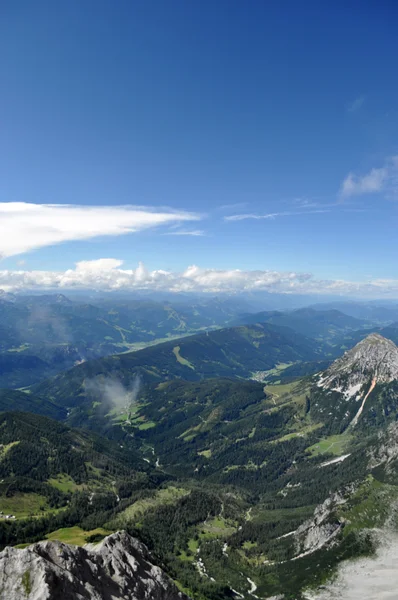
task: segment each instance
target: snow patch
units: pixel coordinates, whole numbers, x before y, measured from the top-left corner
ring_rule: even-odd
[[[291,531],[276,538],[278,540],[289,537],[289,536],[293,535],[296,531],[297,530],[292,530],[294,531]]]
[[[320,464],[320,466],[321,468],[329,465],[334,464],[341,462],[342,462],[348,457],[352,454],[350,452],[349,454],[343,455],[325,462]]]
[[[360,390],[362,386],[361,382],[356,384],[353,384],[348,387],[344,392],[344,395],[346,399],[348,399],[356,395]]]

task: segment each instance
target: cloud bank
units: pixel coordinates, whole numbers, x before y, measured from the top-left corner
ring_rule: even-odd
[[[0,259],[43,247],[68,241],[89,239],[100,236],[121,235],[136,232],[163,225],[170,225],[199,220],[200,216],[191,212],[167,210],[157,210],[146,207],[134,206],[85,206],[19,203],[0,203]]]
[[[308,294],[323,294],[340,296],[387,297],[398,297],[398,280],[388,279],[379,279],[362,282],[352,282],[344,280],[317,280],[310,273],[282,272],[267,270],[246,271],[237,269],[226,270],[216,269],[206,269],[193,265],[180,272],[174,272],[163,270],[148,271],[142,263],[135,269],[123,269],[123,261],[111,258],[104,258],[92,261],[83,261],[76,263],[75,268],[60,272],[48,271],[4,270],[0,271],[0,289],[7,291],[16,291],[26,289],[60,289],[64,290],[83,289],[92,289],[108,291],[122,290],[127,291],[141,290],[177,292],[232,293],[263,291],[283,293]]]

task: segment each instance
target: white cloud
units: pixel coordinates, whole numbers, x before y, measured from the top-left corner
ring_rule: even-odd
[[[238,221],[250,219],[260,220],[265,219],[272,219],[279,216],[287,214],[285,213],[273,213],[265,214],[261,215],[253,213],[242,213],[244,214],[239,214],[231,215],[224,217],[225,222],[226,221]]]
[[[343,198],[374,193],[384,193],[388,196],[395,196],[398,190],[398,156],[393,156],[386,160],[384,165],[379,168],[374,168],[364,175],[357,175],[351,172],[347,175],[342,184],[339,195]]]
[[[157,226],[199,220],[199,215],[183,211],[161,210],[138,206],[89,206],[18,203],[0,203],[0,258],[19,254],[42,247],[48,246],[68,241],[89,239],[99,236],[117,236],[139,231]]]
[[[166,233],[166,235],[170,235],[189,236],[193,236],[197,237],[200,236],[204,236],[206,235],[205,231],[201,230],[176,230],[174,231],[170,231]]]
[[[355,195],[361,195],[369,193],[380,192],[383,188],[387,175],[387,168],[373,168],[370,172],[363,176],[358,176],[350,172],[343,182],[341,192],[343,197],[347,197]]]
[[[356,111],[360,110],[363,105],[365,101],[365,97],[366,96],[362,95],[358,97],[352,102],[347,106],[347,111],[351,113],[358,112]]]
[[[224,217],[224,220],[228,222],[247,220],[249,219],[256,220],[272,220],[276,218],[289,216],[293,216],[313,214],[320,214],[330,212],[328,209],[318,209],[314,210],[287,211],[282,212],[262,214],[247,213],[231,215]]]
[[[378,279],[361,282],[353,282],[342,280],[317,280],[309,273],[283,272],[268,270],[245,271],[237,269],[224,270],[220,269],[206,269],[193,265],[180,272],[161,270],[148,271],[142,263],[135,269],[123,269],[123,261],[111,258],[104,258],[92,261],[81,261],[76,264],[75,268],[60,272],[46,271],[0,271],[0,288],[9,291],[27,289],[93,289],[109,291],[114,290],[144,290],[178,292],[232,293],[261,291],[303,294],[327,294],[339,296],[385,297],[398,297],[398,280],[388,279]]]

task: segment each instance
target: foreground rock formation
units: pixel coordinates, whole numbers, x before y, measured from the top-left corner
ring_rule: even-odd
[[[148,549],[137,540],[123,531],[111,535],[95,546],[91,545],[81,548],[54,541],[39,542],[23,550],[9,547],[0,553],[0,600],[170,600],[189,600],[187,596],[180,592],[174,584],[161,569],[150,562]]]

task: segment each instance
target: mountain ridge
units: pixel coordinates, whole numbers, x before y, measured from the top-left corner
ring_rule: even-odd
[[[398,388],[398,347],[390,340],[377,333],[372,333],[343,355],[332,363],[326,370],[314,376],[311,394],[311,413],[315,418],[324,422],[332,433],[340,433],[355,426],[367,427],[382,426],[390,421],[397,408],[396,392]]]
[[[30,600],[115,600],[189,600],[164,573],[161,569],[152,563],[146,546],[122,531],[108,536],[96,545],[90,544],[83,548],[76,548],[61,542],[51,541],[39,542],[23,550],[7,547],[0,554],[0,600],[23,598]]]
[[[349,332],[365,328],[369,323],[363,319],[358,319],[345,314],[337,309],[321,310],[316,310],[313,308],[309,307],[290,311],[263,311],[258,313],[242,315],[236,322],[236,324],[244,324],[269,323],[278,326],[283,326],[288,327],[301,334],[311,338],[331,341]]]
[[[139,379],[141,387],[156,385],[166,381],[177,379],[189,381],[198,381],[216,377],[251,378],[254,372],[272,369],[279,363],[289,363],[302,360],[318,360],[323,357],[322,346],[310,339],[287,328],[274,326],[269,324],[258,325],[221,329],[191,336],[153,346],[134,352],[115,355],[83,363],[31,388],[33,394],[44,397],[61,406],[78,410],[88,406],[92,407],[93,402],[104,402],[100,393],[93,395],[92,386],[88,389],[87,382],[109,379],[116,380],[128,390]]]
[[[333,362],[322,377],[322,381],[317,383],[322,387],[330,387],[332,383],[350,373],[360,374],[363,378],[368,377],[370,372],[381,383],[388,383],[393,380],[398,378],[398,347],[390,340],[377,333],[372,333],[351,349],[345,352],[343,356]]]

